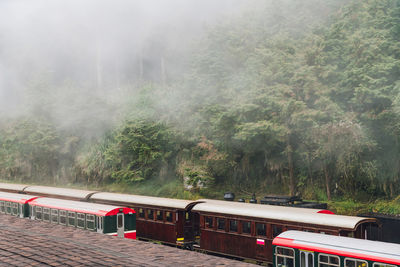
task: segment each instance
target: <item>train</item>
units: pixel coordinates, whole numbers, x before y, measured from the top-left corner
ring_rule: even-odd
[[[184,200],[124,194],[42,186],[0,183],[0,191],[26,194],[91,203],[112,205],[128,207],[136,211],[136,235],[138,239],[159,241],[164,244],[203,251],[236,258],[245,259],[272,264],[273,260],[273,239],[285,231],[294,230],[332,235],[375,240],[376,236],[369,235],[381,227],[379,221],[374,218],[337,215],[323,209],[312,209],[244,203],[208,199],[192,200]]]
[[[104,234],[117,236],[132,239],[136,239],[136,213],[133,209],[125,207],[68,200],[44,197],[33,195],[4,192],[0,192],[0,214],[7,214],[23,218],[29,218],[33,220],[37,220],[57,224],[93,231]]]
[[[277,236],[273,241],[273,263],[275,267],[312,267],[316,266],[327,267],[396,267],[400,266],[400,245],[391,243],[358,239],[339,236],[326,235],[297,231],[287,231]]]

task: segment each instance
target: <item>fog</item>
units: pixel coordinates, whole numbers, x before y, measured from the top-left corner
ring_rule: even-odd
[[[34,112],[51,114],[53,119],[63,121],[92,118],[90,113],[110,113],[107,109],[103,109],[105,102],[113,100],[121,91],[132,90],[142,81],[151,82],[163,82],[166,75],[172,76],[177,74],[184,61],[190,59],[180,57],[202,34],[209,25],[222,21],[224,17],[239,13],[247,5],[248,1],[240,0],[197,1],[193,0],[158,0],[129,1],[87,0],[83,1],[73,0],[2,0],[0,4],[0,113],[2,118]],[[87,106],[94,98],[96,103]],[[167,64],[169,73],[163,71]]]

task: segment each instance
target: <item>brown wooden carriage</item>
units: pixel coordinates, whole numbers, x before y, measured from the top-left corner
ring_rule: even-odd
[[[199,229],[198,224],[198,219],[192,217],[191,209],[199,202],[195,201],[164,198],[134,195],[111,193],[99,193],[93,194],[90,198],[90,202],[106,203],[116,205],[122,205],[130,207],[137,211],[137,234],[138,238],[150,240],[157,240],[167,244],[188,247],[190,248],[199,232],[194,229]]]
[[[365,238],[365,232],[368,227],[378,227],[376,219],[359,217],[334,215],[328,214],[318,213],[319,210],[299,208],[232,202],[212,200],[202,200],[206,202],[196,205],[192,210],[193,216],[198,216],[200,220],[200,249],[207,251],[243,258],[255,259],[272,263],[272,240],[282,232],[289,230],[296,230],[346,236],[350,236],[360,238]]]

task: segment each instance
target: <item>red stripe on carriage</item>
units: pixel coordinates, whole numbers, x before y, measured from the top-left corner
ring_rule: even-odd
[[[272,245],[283,246],[293,248],[313,251],[323,253],[331,254],[341,256],[345,256],[372,261],[376,261],[385,263],[389,264],[400,265],[400,260],[393,259],[375,256],[364,254],[338,250],[336,249],[323,248],[310,245],[301,244],[295,243],[293,239],[284,238],[278,237],[276,237],[273,241]]]
[[[131,239],[136,239],[136,231],[133,232],[127,233],[124,234],[125,239],[126,238]]]
[[[0,197],[0,201],[5,201],[17,203],[26,204],[38,198],[40,197],[35,197],[28,199],[20,198],[22,199],[14,199],[4,198]]]
[[[335,213],[329,210],[328,210],[324,209],[326,210],[321,210],[316,213],[327,214],[335,214]]]
[[[135,230],[128,232],[124,232],[124,238],[131,239],[136,239],[136,230]],[[109,233],[106,235],[117,236],[119,235],[116,233]]]
[[[125,214],[131,214],[129,213],[133,214],[136,213],[133,209],[125,207],[121,208],[114,209],[112,210],[107,212],[105,215],[105,216],[109,216],[116,215],[122,211]]]

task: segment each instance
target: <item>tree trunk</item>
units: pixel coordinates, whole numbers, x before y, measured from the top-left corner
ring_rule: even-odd
[[[102,77],[102,70],[101,53],[101,49],[99,44],[97,44],[96,51],[96,85],[98,90],[100,90],[102,87],[103,80]]]
[[[327,196],[328,200],[331,200],[330,182],[331,179],[330,178],[328,170],[327,165],[324,164],[323,167],[324,168],[325,180]]]
[[[310,153],[307,153],[307,162],[308,174],[309,182],[312,186],[313,182],[312,171],[311,164],[311,160]]]
[[[142,83],[144,76],[144,69],[143,62],[143,58],[144,57],[140,56],[139,61],[139,79]]]
[[[295,188],[294,171],[292,151],[292,148],[290,142],[290,138],[288,134],[287,139],[287,154],[288,158],[289,176],[289,185],[290,195],[293,196],[295,195]]]
[[[160,67],[161,71],[161,81],[162,85],[165,85],[166,83],[166,77],[165,62],[164,57],[161,57]]]
[[[164,181],[167,177],[168,173],[168,162],[164,161],[162,161],[160,170],[159,172],[159,176],[160,180]]]
[[[246,183],[248,183],[250,181],[249,176],[249,171],[250,167],[249,158],[248,154],[245,154],[241,161],[241,167],[244,178],[245,176]]]
[[[389,185],[390,193],[390,198],[394,198],[394,188],[393,181],[391,181]]]
[[[119,63],[117,59],[115,62],[114,68],[115,66],[115,77],[116,87],[119,89],[121,86],[120,71]]]

